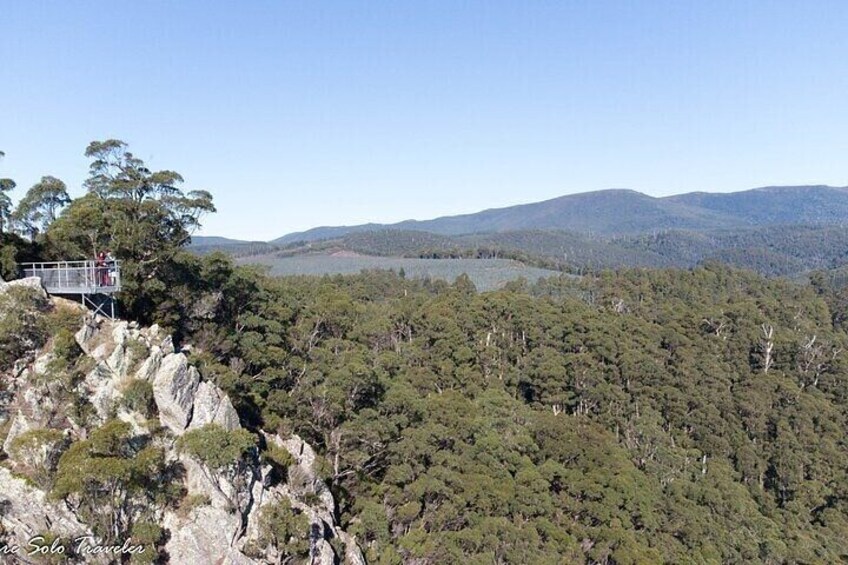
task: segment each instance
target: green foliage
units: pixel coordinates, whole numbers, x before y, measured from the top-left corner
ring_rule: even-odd
[[[179,452],[184,453],[195,459],[201,464],[201,468],[220,496],[227,500],[231,510],[238,513],[244,527],[245,510],[239,497],[225,491],[222,485],[225,481],[236,487],[236,493],[241,489],[248,488],[251,472],[248,464],[254,461],[257,438],[245,429],[227,430],[216,424],[208,424],[200,428],[187,432],[178,438],[176,445]]]
[[[177,449],[195,458],[212,471],[220,471],[237,464],[256,444],[256,437],[246,430],[240,429],[229,431],[215,424],[208,424],[200,428],[186,432],[177,441]]]
[[[133,553],[130,558],[130,563],[137,564],[148,564],[160,562],[165,552],[161,549],[166,542],[166,530],[156,523],[152,521],[139,521],[133,524],[131,532],[131,543],[135,546],[143,546],[144,550],[138,553]]]
[[[185,192],[178,187],[184,181],[180,175],[172,171],[150,171],[143,162],[128,151],[125,143],[117,140],[108,140],[101,142],[91,142],[86,151],[86,156],[92,159],[89,177],[85,183],[90,193],[74,200],[49,227],[46,238],[53,253],[66,259],[92,259],[98,252],[109,250],[122,262],[123,310],[139,321],[153,321],[160,312],[157,307],[171,290],[169,284],[172,277],[181,278],[180,249],[190,241],[190,235],[199,225],[201,215],[215,211],[210,193],[196,190]]]
[[[268,442],[260,454],[262,462],[270,465],[276,470],[279,475],[279,479],[282,480],[286,477],[287,470],[297,462],[285,448],[279,446],[272,442]]]
[[[47,339],[49,331],[45,314],[48,310],[49,304],[42,294],[33,289],[25,287],[10,287],[0,294],[0,370],[6,370],[27,352],[41,347]]]
[[[18,204],[11,218],[18,231],[28,236],[33,241],[39,232],[46,230],[51,223],[55,220],[59,211],[71,202],[64,182],[52,176],[44,176],[38,183],[31,187]]]
[[[20,474],[37,487],[43,490],[51,490],[53,477],[60,456],[66,446],[65,435],[58,430],[38,428],[26,431],[12,440],[9,451],[14,464],[15,471]]]
[[[631,271],[581,279],[559,278],[478,295],[465,280],[452,286],[430,284],[376,271],[349,277],[254,279],[255,289],[222,319],[239,320],[201,359],[205,371],[227,389],[242,412],[254,410],[255,424],[299,434],[318,449],[321,472],[333,488],[344,525],[357,535],[370,561],[493,562],[760,562],[838,560],[846,545],[840,532],[848,515],[845,469],[848,457],[840,432],[848,423],[848,387],[842,378],[848,336],[833,323],[828,290],[772,281],[712,264],[692,271]],[[763,358],[770,346],[771,369],[764,371]],[[296,486],[300,477],[290,471],[289,481]]]
[[[66,367],[70,366],[82,353],[82,351],[71,332],[65,329],[61,329],[54,335],[53,342],[53,352],[61,366]]]
[[[136,379],[133,379],[123,391],[121,401],[123,406],[130,411],[136,411],[146,418],[152,417],[156,411],[156,404],[154,398],[153,387],[148,381]]]
[[[73,336],[82,327],[85,315],[85,311],[75,306],[73,307],[63,304],[58,304],[51,311],[48,316],[48,324],[54,335],[60,332],[64,332]]]
[[[16,183],[12,179],[6,178],[0,178],[0,235],[5,231],[9,231],[11,220],[12,206],[12,201],[8,194],[16,187]],[[6,155],[2,152],[0,152],[0,160]]]
[[[173,504],[183,496],[174,479],[179,469],[165,461],[162,449],[149,444],[149,438],[133,437],[130,424],[117,420],[111,420],[92,432],[87,440],[75,441],[59,459],[52,496],[67,501],[93,530],[96,535],[107,541],[122,541],[132,534],[136,525],[155,521],[155,508]]]
[[[283,499],[275,503],[263,507],[260,514],[259,522],[260,534],[259,541],[262,546],[272,545],[283,555],[289,558],[303,559],[309,556],[309,521],[300,511],[292,508],[288,500]]]

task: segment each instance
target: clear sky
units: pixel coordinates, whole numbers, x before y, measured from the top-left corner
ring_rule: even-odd
[[[694,190],[727,191],[774,184],[848,184],[848,1],[834,1],[532,1],[190,2],[158,1],[126,2],[0,0],[0,149],[6,152],[0,171],[26,189],[45,173],[63,178],[77,195],[88,170],[83,149],[91,139],[121,138],[153,168],[171,168],[184,174],[187,187],[211,190],[220,212],[208,218],[203,233],[262,240],[314,226],[421,219],[539,200],[582,191],[624,186],[657,196]]]

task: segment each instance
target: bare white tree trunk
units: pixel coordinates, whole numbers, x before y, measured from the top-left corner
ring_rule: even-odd
[[[763,372],[767,374],[773,363],[773,359],[772,354],[774,346],[773,337],[774,329],[772,325],[764,323],[762,323],[761,328],[763,335],[762,341],[763,349]]]

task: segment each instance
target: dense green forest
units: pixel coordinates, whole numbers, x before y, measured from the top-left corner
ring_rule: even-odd
[[[12,277],[15,259],[87,258],[100,249],[112,249],[124,263],[126,281],[121,303],[126,317],[167,327],[180,345],[191,345],[191,361],[232,397],[243,423],[252,430],[299,434],[317,448],[344,527],[356,535],[370,563],[833,563],[848,560],[848,360],[848,296],[833,277],[818,273],[805,285],[765,277],[712,262],[690,269],[600,271],[580,278],[555,277],[480,294],[464,275],[452,283],[407,279],[394,272],[374,271],[349,276],[272,278],[255,268],[238,267],[224,253],[192,254],[185,247],[202,214],[215,210],[208,192],[180,190],[181,176],[171,171],[151,172],[119,142],[112,140],[88,146],[92,162],[87,194],[34,217],[6,208],[3,224],[19,232],[2,236],[3,277]],[[33,197],[37,210],[47,210],[44,198]]]
[[[242,331],[216,344],[204,344],[205,369],[241,400],[241,412],[263,427],[295,431],[319,445],[327,457],[327,475],[343,502],[342,516],[366,543],[372,561],[389,563],[420,558],[428,562],[487,562],[524,563],[564,560],[608,563],[699,562],[834,562],[847,557],[844,533],[848,527],[846,424],[845,334],[839,325],[838,301],[829,305],[823,288],[793,286],[714,265],[692,271],[624,272],[575,283],[560,279],[478,295],[465,281],[428,287],[384,272],[337,278],[268,280]]]
[[[504,258],[517,260],[531,266],[558,270],[574,274],[595,273],[602,270],[639,267],[654,268],[689,268],[714,260],[769,276],[803,277],[814,270],[834,270],[848,265],[848,228],[837,226],[791,225],[701,231],[665,230],[635,235],[607,237],[583,233],[552,230],[527,230],[447,236],[410,230],[378,230],[353,232],[337,238],[280,245],[258,242],[218,242],[213,238],[190,247],[198,255],[221,250],[235,257],[254,257],[270,264],[277,258],[330,253],[342,250],[373,256],[419,258]]]

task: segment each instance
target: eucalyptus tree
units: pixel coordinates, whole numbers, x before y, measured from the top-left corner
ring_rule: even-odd
[[[140,159],[133,155],[123,141],[111,139],[91,142],[84,153],[91,159],[89,178],[83,183],[89,193],[73,201],[51,225],[47,235],[56,253],[68,258],[87,259],[107,249],[122,261],[123,301],[128,313],[149,321],[155,307],[171,294],[173,287],[184,282],[180,279],[182,247],[190,241],[191,235],[199,226],[202,215],[215,211],[211,194],[203,190],[184,191],[180,186],[185,182],[181,174],[169,170],[153,171]]]
[[[11,178],[0,178],[0,233],[8,229],[13,206],[9,193],[16,187],[16,183]],[[4,157],[5,153],[0,150],[0,158]]]
[[[45,231],[56,218],[61,209],[70,204],[71,200],[68,194],[66,184],[58,178],[51,176],[43,176],[41,180],[30,188],[18,204],[12,216],[12,220],[18,231],[28,236],[33,240],[38,233]]]

